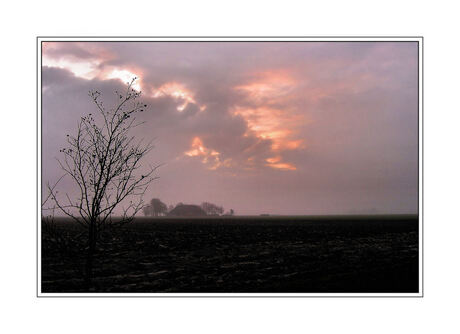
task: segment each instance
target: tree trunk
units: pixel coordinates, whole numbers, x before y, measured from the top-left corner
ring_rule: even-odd
[[[89,228],[88,243],[88,247],[86,260],[85,273],[85,282],[86,290],[90,290],[92,288],[93,270],[94,255],[95,251],[96,241],[96,226],[95,222],[91,222]]]

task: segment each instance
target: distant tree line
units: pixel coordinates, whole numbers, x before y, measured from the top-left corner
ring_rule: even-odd
[[[158,198],[153,198],[148,205],[143,206],[143,212],[145,216],[155,216],[153,217],[165,216],[172,212],[174,209],[185,205],[184,203],[180,202],[176,205],[167,205]],[[202,209],[206,215],[211,216],[233,216],[234,212],[233,208],[226,212],[224,211],[224,207],[208,202],[204,202],[199,205],[186,205],[188,206],[196,207]]]
[[[151,203],[143,207],[143,212],[145,216],[160,216],[164,215],[168,212],[168,208],[167,205],[157,198],[153,198],[150,202]]]

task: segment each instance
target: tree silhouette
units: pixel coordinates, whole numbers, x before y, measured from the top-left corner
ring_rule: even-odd
[[[90,114],[81,118],[75,135],[67,135],[67,147],[60,150],[64,155],[63,159],[58,159],[58,163],[64,172],[64,176],[70,177],[78,190],[78,195],[72,199],[68,194],[60,195],[56,189],[57,182],[53,187],[48,184],[49,197],[55,205],[51,209],[58,209],[83,227],[87,237],[85,279],[88,288],[90,287],[93,273],[93,263],[96,247],[101,232],[106,229],[118,227],[132,221],[134,217],[143,206],[142,197],[151,181],[155,179],[154,172],[158,167],[149,166],[149,170],[139,173],[141,159],[153,148],[151,143],[143,145],[142,141],[136,142],[134,136],[130,135],[129,131],[143,123],[136,121],[136,114],[145,110],[147,106],[137,100],[142,93],[132,89],[135,78],[127,84],[126,92],[121,93],[116,91],[118,101],[114,108],[106,109],[100,98],[102,94],[98,91],[90,91],[89,95],[98,110],[97,117]],[[121,217],[113,218],[115,209],[121,209]]]
[[[152,208],[152,215],[154,216],[158,216],[166,213],[167,211],[167,205],[157,198],[155,198],[151,200],[150,204]]]
[[[201,208],[205,211],[207,215],[220,215],[224,212],[224,208],[215,204],[207,202],[203,202],[201,205]]]
[[[145,216],[151,216],[152,214],[152,207],[149,205],[145,205],[142,209]]]
[[[168,208],[167,205],[157,198],[155,198],[151,200],[149,205],[144,206],[143,209],[144,215],[149,216],[158,216],[166,214],[168,212]]]

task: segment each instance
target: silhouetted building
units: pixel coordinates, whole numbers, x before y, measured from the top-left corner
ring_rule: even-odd
[[[206,213],[200,206],[196,205],[192,205],[180,204],[182,205],[178,205],[172,210],[168,213],[168,216],[187,217],[195,217],[206,216]]]

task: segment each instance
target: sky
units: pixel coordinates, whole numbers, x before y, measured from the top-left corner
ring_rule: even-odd
[[[299,215],[306,214],[362,214],[417,213],[418,195],[418,47],[416,42],[43,42],[42,47],[42,194],[47,182],[54,183],[63,173],[55,158],[63,158],[59,150],[66,146],[66,134],[75,134],[80,117],[98,111],[87,94],[89,90],[100,90],[105,105],[114,105],[118,101],[114,91],[126,89],[126,81],[138,76],[134,89],[142,91],[141,100],[148,105],[147,110],[136,117],[145,123],[133,132],[136,137],[153,141],[155,147],[145,158],[145,166],[162,164],[157,171],[158,177],[147,190],[144,199],[159,198],[167,204],[213,202],[240,215],[265,214]],[[61,193],[77,194],[75,187],[68,178],[59,183]]]

